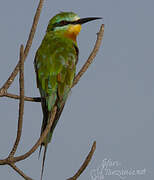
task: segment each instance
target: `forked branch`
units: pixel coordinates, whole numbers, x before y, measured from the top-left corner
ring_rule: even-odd
[[[0,97],[7,97],[20,100],[19,105],[19,109],[18,126],[16,139],[12,149],[8,157],[4,159],[0,160],[0,165],[9,165],[25,179],[28,180],[33,180],[29,177],[14,164],[17,162],[23,160],[29,157],[40,145],[50,130],[51,127],[54,120],[57,109],[57,107],[54,107],[54,109],[52,113],[51,118],[46,128],[40,137],[32,148],[26,153],[20,156],[14,156],[15,154],[20,141],[22,130],[23,119],[24,109],[24,101],[38,102],[42,102],[40,97],[28,97],[24,96],[24,63],[31,47],[32,43],[36,30],[40,15],[44,1],[45,0],[40,0],[39,3],[38,7],[36,11],[30,33],[24,50],[23,44],[22,46],[21,44],[20,50],[20,54],[19,61],[8,79],[4,84],[0,90]],[[93,61],[100,47],[101,43],[104,33],[104,25],[102,24],[98,33],[97,34],[97,39],[94,47],[90,55],[85,63],[79,72],[74,79],[73,87],[77,84],[84,73],[86,72],[90,65]],[[76,180],[82,173],[88,165],[91,159],[96,148],[96,142],[94,142],[90,152],[89,153],[84,162],[81,166],[80,168],[74,176],[68,179],[69,180]],[[20,73],[20,77],[19,81],[20,87],[20,96],[14,94],[8,93],[7,92],[8,89],[14,80],[19,71]]]

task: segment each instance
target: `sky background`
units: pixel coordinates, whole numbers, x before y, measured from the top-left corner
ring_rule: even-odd
[[[68,0],[63,1],[61,0],[45,0],[44,5],[33,44],[25,64],[25,95],[30,96],[39,96],[39,92],[36,85],[33,63],[35,53],[41,42],[45,33],[48,22],[52,16],[61,11],[74,11],[81,17],[96,16],[103,17],[103,20],[95,21],[84,25],[78,39],[80,54],[79,61],[77,69],[78,71],[89,55],[94,45],[96,38],[96,34],[99,30],[101,23],[105,23],[105,31],[102,45],[98,54],[93,63],[77,85],[72,90],[58,124],[54,132],[52,142],[48,147],[47,157],[44,174],[44,180],[52,179],[57,180],[66,179],[73,175],[80,166],[90,149],[94,140],[97,142],[97,147],[91,162],[79,179],[84,180],[93,180],[90,174],[94,170],[101,167],[102,161],[106,159],[113,161],[118,161],[121,165],[107,168],[113,170],[124,169],[129,170],[133,169],[140,170],[146,169],[145,175],[126,176],[125,180],[154,180],[154,155],[153,157],[154,147],[153,139],[154,135],[154,34],[154,0],[104,0],[86,1],[80,0],[76,1]],[[1,0],[0,13],[0,59],[1,63],[0,70],[0,85],[1,87],[14,68],[18,60],[20,43],[25,44],[27,39],[38,2],[30,0]],[[17,125],[18,111],[18,101],[6,98],[0,98],[0,159],[6,157],[11,149],[15,139]],[[25,107],[22,138],[16,155],[23,154],[29,150],[39,137],[42,120],[42,113],[40,103],[25,102]],[[36,180],[40,179],[41,161],[41,157],[38,161],[38,149],[31,157],[17,164],[26,174]],[[22,178],[8,166],[0,166],[0,180],[20,180]],[[8,91],[9,93],[19,93],[18,76]],[[113,175],[104,177],[105,180],[120,180],[119,176]]]

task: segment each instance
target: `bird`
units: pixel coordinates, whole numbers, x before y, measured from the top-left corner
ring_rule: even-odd
[[[40,152],[42,147],[43,145],[44,147],[43,161],[42,163],[41,180],[42,180],[46,155],[48,144],[51,141],[54,130],[60,117],[71,89],[76,72],[76,66],[78,61],[79,49],[77,43],[77,37],[81,29],[82,24],[89,22],[94,20],[101,19],[100,17],[94,17],[80,18],[76,13],[72,12],[60,12],[50,19],[46,32],[41,44],[36,52],[34,60],[34,65],[36,76],[37,88],[39,88],[41,99],[41,103],[43,115],[43,120],[41,130],[41,135],[47,126],[52,114],[54,108],[56,105],[57,109],[53,123],[49,132],[43,141],[40,147]]]

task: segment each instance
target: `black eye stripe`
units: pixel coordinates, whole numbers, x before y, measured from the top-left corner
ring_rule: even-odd
[[[54,27],[57,27],[64,26],[72,23],[70,21],[66,21],[64,20],[59,22],[54,24]]]
[[[66,20],[62,21],[61,20],[60,25],[66,25],[70,23],[69,21],[64,21]]]

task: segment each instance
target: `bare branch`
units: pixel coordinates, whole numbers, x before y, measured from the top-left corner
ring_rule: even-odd
[[[90,65],[93,61],[100,47],[104,33],[104,24],[102,24],[98,33],[97,34],[97,39],[94,47],[91,53],[86,62],[76,76],[74,80],[73,86],[71,87],[74,87],[78,82],[84,73],[86,72]]]
[[[41,98],[39,97],[28,97],[24,96],[24,101],[37,102],[41,102]],[[6,93],[5,92],[4,97],[8,97],[14,99],[20,99],[20,96],[16,95],[17,94]]]
[[[31,47],[32,43],[36,30],[40,15],[41,11],[43,6],[44,0],[40,0],[39,3],[38,7],[36,11],[36,13],[34,17],[33,23],[31,29],[28,40],[27,41],[26,46],[24,52],[24,60],[25,60],[28,54]],[[16,76],[19,71],[19,67],[20,59],[19,61],[15,68],[8,79],[0,90],[0,96],[4,96],[2,95],[4,94],[8,91],[7,90],[10,86],[14,80]]]
[[[76,180],[82,173],[86,168],[88,165],[93,155],[96,148],[96,142],[95,140],[90,151],[84,162],[81,166],[80,168],[74,176],[66,180]]]
[[[16,157],[13,158],[12,162],[15,162],[23,160],[30,156],[36,149],[40,146],[44,139],[47,135],[50,130],[51,127],[54,120],[55,115],[57,110],[57,107],[55,106],[52,112],[52,114],[49,122],[47,126],[41,136],[36,143],[28,152],[23,155]]]
[[[16,139],[13,147],[8,157],[5,159],[0,160],[0,165],[4,165],[6,164],[10,166],[17,172],[25,179],[28,180],[32,180],[31,178],[24,174],[24,172],[19,169],[15,164],[17,162],[23,160],[27,158],[40,146],[44,139],[47,135],[53,123],[57,109],[56,105],[52,112],[52,114],[49,122],[44,131],[38,140],[32,148],[26,153],[20,156],[14,157],[14,155],[17,149],[18,145],[20,141],[22,131],[22,127],[24,108],[24,101],[41,102],[41,98],[39,97],[28,97],[24,96],[24,61],[25,61],[31,47],[32,43],[36,30],[38,22],[42,8],[44,1],[45,0],[40,0],[39,3],[38,7],[36,11],[30,33],[25,48],[21,44],[19,61],[15,68],[8,79],[4,84],[0,90],[0,97],[7,97],[15,99],[20,99],[19,107],[19,111],[18,126]],[[97,39],[94,48],[86,62],[76,76],[74,80],[73,87],[77,84],[84,73],[86,72],[90,65],[93,61],[100,47],[104,32],[104,25],[102,25],[99,32],[97,34]],[[76,180],[82,173],[88,165],[91,159],[96,148],[96,142],[94,142],[90,152],[89,153],[84,162],[81,166],[80,168],[74,176],[68,179],[69,180]],[[19,71],[20,69],[20,77],[19,81],[20,85],[20,96],[14,94],[8,93],[7,94],[7,90],[10,86],[14,80]]]
[[[9,164],[12,168],[26,180],[34,180],[29,177],[22,171],[14,164]]]
[[[20,75],[19,79],[20,89],[20,97],[19,110],[18,125],[17,136],[13,147],[10,153],[9,157],[13,157],[16,151],[21,137],[22,129],[23,120],[24,106],[24,51],[23,53],[24,48],[23,45],[21,45],[20,50]]]

